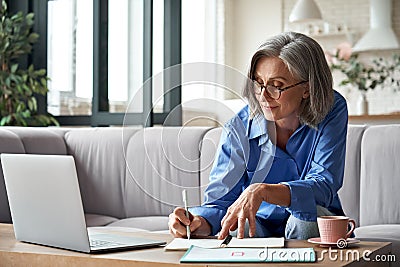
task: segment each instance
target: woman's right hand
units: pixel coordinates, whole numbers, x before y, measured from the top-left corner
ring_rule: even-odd
[[[191,235],[202,236],[207,236],[211,234],[211,227],[207,221],[203,217],[194,215],[189,212],[189,218],[186,217],[186,212],[184,208],[178,206],[169,216],[169,220],[168,224],[169,228],[169,232],[175,237],[183,238],[181,237],[187,237],[186,226],[189,225],[190,229]]]

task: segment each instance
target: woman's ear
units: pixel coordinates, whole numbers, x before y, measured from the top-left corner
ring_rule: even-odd
[[[309,83],[308,82],[304,85],[304,89],[302,97],[303,99],[307,99],[310,95]]]
[[[303,95],[303,99],[305,99],[309,97],[310,96],[309,89],[308,89],[304,91]]]

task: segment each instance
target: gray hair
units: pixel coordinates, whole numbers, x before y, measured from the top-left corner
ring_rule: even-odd
[[[252,117],[262,113],[261,108],[253,92],[253,84],[255,68],[259,59],[263,57],[276,57],[281,59],[287,67],[290,73],[296,78],[309,81],[309,87],[310,97],[303,100],[299,116],[300,122],[308,125],[314,128],[321,122],[332,108],[334,100],[333,81],[331,72],[322,49],[316,41],[305,35],[293,32],[285,32],[269,39],[261,45],[252,57],[246,85],[243,91],[243,96],[248,99],[252,114]]]

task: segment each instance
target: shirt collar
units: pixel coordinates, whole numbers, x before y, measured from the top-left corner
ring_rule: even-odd
[[[289,157],[287,153],[278,149],[276,149],[276,147],[270,141],[267,131],[267,126],[268,122],[262,114],[257,114],[255,117],[248,121],[248,135],[249,139],[254,139],[259,137],[259,139],[258,146],[262,146],[264,150],[269,151],[273,151],[277,150],[274,154],[278,157],[283,158],[287,158]],[[306,126],[305,124],[301,124],[296,130],[294,134],[298,132]]]
[[[249,119],[248,131],[248,135],[249,139],[252,139],[259,138],[258,146],[259,145],[260,146],[266,143],[269,139],[267,132],[267,121],[262,114],[257,114],[255,117],[250,120]]]
[[[248,131],[248,135],[249,139],[253,139],[259,137],[263,135],[267,135],[267,122],[265,118],[260,114],[257,114],[257,115],[250,120],[249,119]]]

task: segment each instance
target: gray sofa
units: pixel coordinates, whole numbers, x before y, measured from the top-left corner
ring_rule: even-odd
[[[222,128],[192,127],[116,128],[40,128],[0,127],[0,153],[70,154],[74,156],[78,173],[81,192],[88,226],[114,226],[129,227],[154,231],[167,230],[168,214],[177,206],[182,206],[181,192],[183,188],[188,189],[189,205],[200,205]],[[339,192],[345,212],[357,221],[356,237],[362,239],[393,241],[392,249],[400,260],[400,184],[400,125],[368,126],[349,125],[344,185]],[[3,177],[0,173],[0,222],[11,222]]]

